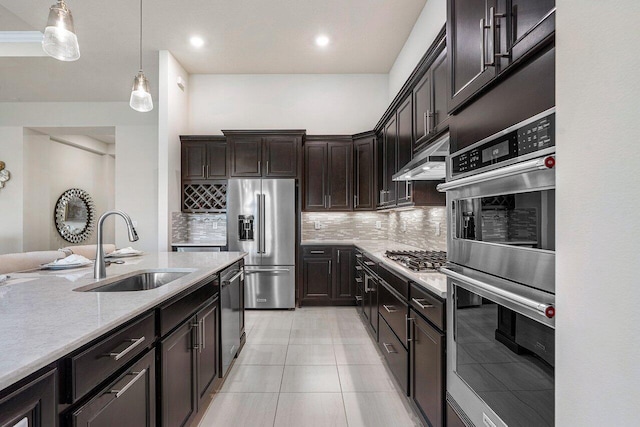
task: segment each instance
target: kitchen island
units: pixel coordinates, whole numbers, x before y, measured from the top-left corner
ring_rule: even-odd
[[[185,325],[190,333],[184,334],[190,351],[192,341],[203,348],[194,347],[193,360],[204,356],[204,319],[197,318],[199,335],[193,339],[191,315],[196,320],[195,309],[200,310],[207,301],[215,315],[208,318],[219,328],[217,305],[219,289],[219,273],[230,266],[239,265],[246,254],[240,252],[192,253],[157,253],[124,259],[124,264],[112,264],[107,269],[107,280],[139,271],[152,270],[166,270],[186,273],[185,275],[158,288],[131,292],[80,292],[76,289],[95,283],[92,266],[62,271],[41,271],[11,274],[9,281],[0,286],[0,345],[2,352],[0,359],[0,414],[5,411],[7,403],[16,384],[38,371],[49,368],[57,373],[63,388],[69,383],[72,392],[61,394],[57,400],[61,411],[92,394],[87,391],[82,394],[79,390],[82,356],[120,330],[130,329],[142,337],[142,331],[149,331],[147,340],[122,339],[111,344],[116,352],[92,356],[92,360],[115,361],[124,360],[126,364],[134,360],[137,351],[148,347],[151,353],[155,352],[154,343],[158,337],[158,357],[162,350],[161,345]],[[103,379],[117,381],[116,365]],[[176,314],[184,314],[187,319],[177,319]],[[216,366],[219,360],[218,355],[213,355]],[[151,369],[143,370],[146,374],[151,374]],[[102,379],[95,379],[95,385],[99,384]],[[136,344],[137,350],[129,352]],[[50,425],[43,421],[40,425]]]

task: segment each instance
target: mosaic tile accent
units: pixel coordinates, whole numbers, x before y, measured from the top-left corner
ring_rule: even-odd
[[[317,213],[311,212],[302,212],[302,240],[352,240],[356,239],[363,240],[382,240],[388,238],[388,214],[375,212],[335,212],[329,213],[321,212]],[[380,221],[381,228],[377,230],[376,225],[376,221]],[[315,221],[319,222],[320,228],[315,230]]]
[[[417,207],[410,210],[404,211],[389,212],[389,228],[388,239],[401,243],[419,247],[425,250],[447,250],[447,232],[446,211],[446,207]]]
[[[227,237],[227,227],[226,214],[214,214],[194,213],[172,212],[172,243],[213,243],[221,240],[226,241]]]

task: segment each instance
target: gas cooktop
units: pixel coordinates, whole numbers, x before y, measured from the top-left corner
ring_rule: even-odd
[[[394,261],[411,270],[421,272],[435,272],[447,262],[447,253],[444,251],[386,251],[385,256]]]

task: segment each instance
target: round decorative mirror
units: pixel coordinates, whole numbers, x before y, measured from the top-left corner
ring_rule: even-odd
[[[93,233],[95,218],[95,207],[92,199],[88,193],[81,189],[74,188],[66,191],[62,194],[56,203],[55,208],[55,222],[58,232],[63,239],[72,243],[79,243],[87,239]]]

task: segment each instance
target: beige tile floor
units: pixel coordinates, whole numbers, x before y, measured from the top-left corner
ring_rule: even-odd
[[[330,426],[397,427],[421,425],[419,420],[400,391],[383,363],[382,357],[354,308],[325,307],[297,309],[293,311],[246,311],[247,342],[222,387],[206,410],[199,427],[221,426],[225,427],[260,426],[298,427]]]

